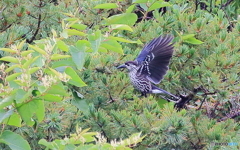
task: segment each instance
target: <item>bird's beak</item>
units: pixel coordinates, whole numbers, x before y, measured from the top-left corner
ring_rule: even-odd
[[[126,68],[126,66],[127,65],[123,64],[119,66],[118,65],[117,69],[124,68]]]

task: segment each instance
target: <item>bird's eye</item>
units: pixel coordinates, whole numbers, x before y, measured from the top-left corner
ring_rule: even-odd
[[[125,65],[128,66],[130,65],[126,63]]]

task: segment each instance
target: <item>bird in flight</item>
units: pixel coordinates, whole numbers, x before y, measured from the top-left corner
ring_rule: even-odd
[[[159,84],[162,79],[167,72],[170,60],[173,54],[174,49],[172,44],[173,36],[169,35],[165,35],[167,36],[161,36],[157,38],[154,39],[144,46],[144,47],[138,56],[134,61],[128,61],[121,65],[117,67],[118,69],[123,68],[127,68],[130,79],[133,86],[141,92],[142,96],[146,97],[148,93],[159,93],[166,94],[174,98],[175,99],[179,99],[178,97],[162,89],[161,89],[154,85],[155,84]],[[173,100],[167,99],[171,101]]]

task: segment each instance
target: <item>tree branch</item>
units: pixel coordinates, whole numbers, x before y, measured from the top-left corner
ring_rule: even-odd
[[[232,2],[234,1],[232,0],[228,0],[226,3],[221,5],[221,9],[225,8],[226,7]]]
[[[29,44],[33,42],[33,40],[35,40],[38,33],[40,29],[41,21],[42,21],[41,18],[41,14],[39,14],[38,19],[37,29],[36,30],[34,34],[30,40],[26,39],[28,40],[26,40],[28,44],[29,42]]]

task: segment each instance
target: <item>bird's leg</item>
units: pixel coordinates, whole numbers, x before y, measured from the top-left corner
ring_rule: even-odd
[[[141,92],[141,96],[139,97],[145,96],[143,97],[147,97],[147,96],[146,92]]]

